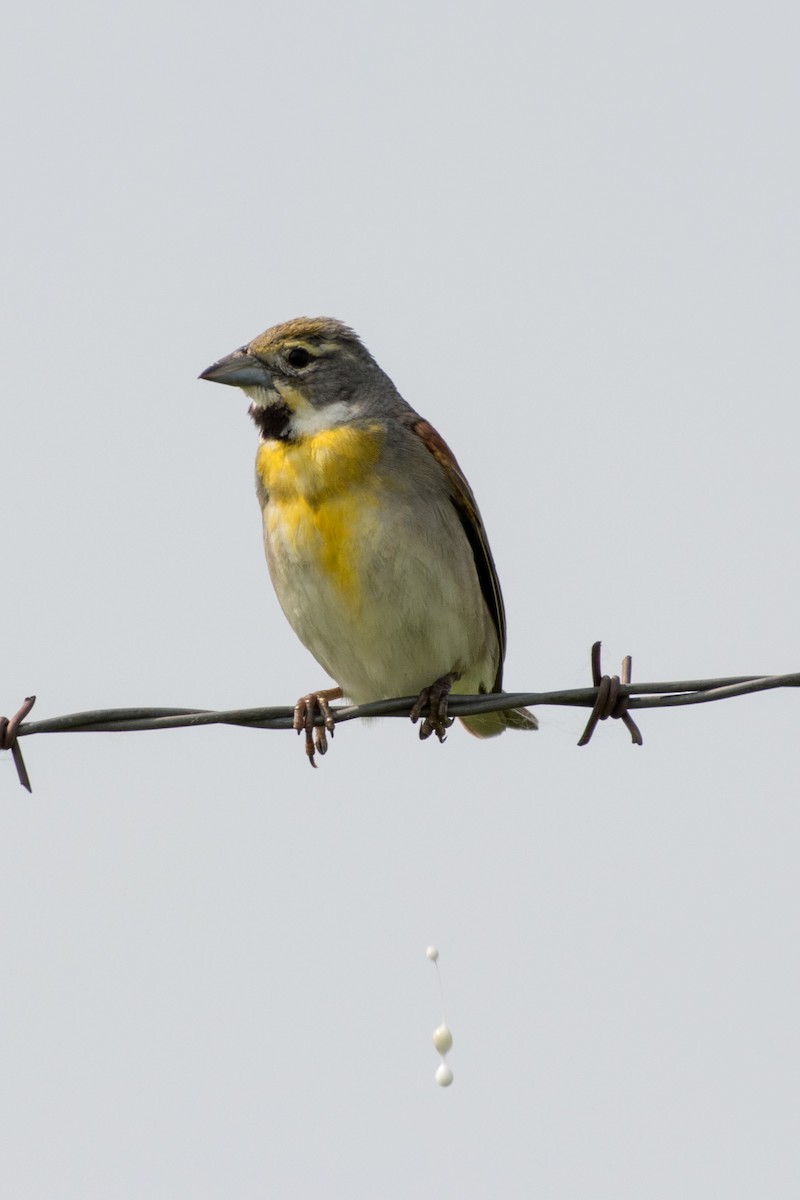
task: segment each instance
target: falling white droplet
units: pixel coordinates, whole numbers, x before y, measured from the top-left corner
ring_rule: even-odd
[[[433,1042],[435,1047],[440,1054],[444,1055],[452,1048],[453,1042],[452,1034],[446,1024],[442,1024],[433,1032]]]
[[[453,1074],[451,1070],[443,1060],[435,1075],[435,1082],[441,1087],[449,1087],[453,1081]]]
[[[453,1045],[453,1038],[445,1019],[442,979],[438,963],[439,952],[435,946],[429,946],[426,951],[427,958],[434,964],[437,974],[442,1010],[442,1022],[433,1032],[432,1039],[435,1047],[441,1057],[441,1063],[436,1072],[435,1081],[440,1087],[449,1087],[453,1081],[453,1073],[446,1064],[445,1057]]]

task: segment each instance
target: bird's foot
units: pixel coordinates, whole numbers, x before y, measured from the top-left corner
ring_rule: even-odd
[[[293,727],[298,733],[305,732],[305,752],[312,768],[316,768],[315,751],[322,755],[327,752],[328,746],[326,731],[333,737],[335,729],[334,718],[328,701],[341,699],[343,690],[339,687],[313,692],[299,699],[294,707]],[[315,720],[318,714],[323,718],[323,724],[315,727]]]
[[[447,716],[447,701],[455,678],[451,673],[438,679],[430,686],[422,690],[410,713],[412,723],[416,723],[426,708],[428,711],[420,728],[419,735],[421,740],[425,740],[434,732],[441,743],[446,739],[446,730],[454,723],[454,719]]]

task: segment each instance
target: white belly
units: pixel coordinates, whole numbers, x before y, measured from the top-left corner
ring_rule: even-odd
[[[427,512],[424,527],[401,509],[389,527],[373,503],[354,505],[349,497],[346,516],[327,513],[323,521],[309,511],[306,517],[287,519],[287,510],[268,503],[264,512],[265,547],[270,573],[279,601],[297,636],[353,702],[416,694],[442,676],[452,672],[461,678],[455,688],[460,691],[491,690],[497,668],[497,636],[481,592],[470,547],[456,518],[447,507]]]

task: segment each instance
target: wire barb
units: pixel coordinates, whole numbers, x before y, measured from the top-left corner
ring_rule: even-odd
[[[20,784],[32,795],[32,788],[21,750],[17,741],[19,725],[31,710],[36,700],[36,696],[28,696],[15,715],[10,720],[5,717],[0,717],[0,749],[11,751],[14,764],[16,768]]]
[[[591,658],[593,684],[598,690],[597,698],[583,734],[576,745],[583,746],[588,745],[598,723],[609,718],[621,719],[630,733],[633,745],[644,745],[641,733],[628,710],[630,699],[629,693],[625,690],[631,683],[632,658],[629,654],[622,660],[622,675],[610,677],[602,674],[601,657],[601,642],[597,641],[592,645]]]

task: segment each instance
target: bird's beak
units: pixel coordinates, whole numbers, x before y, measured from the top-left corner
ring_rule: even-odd
[[[216,362],[200,374],[199,378],[223,384],[245,388],[256,387],[270,390],[274,387],[272,376],[263,362],[242,348]]]

